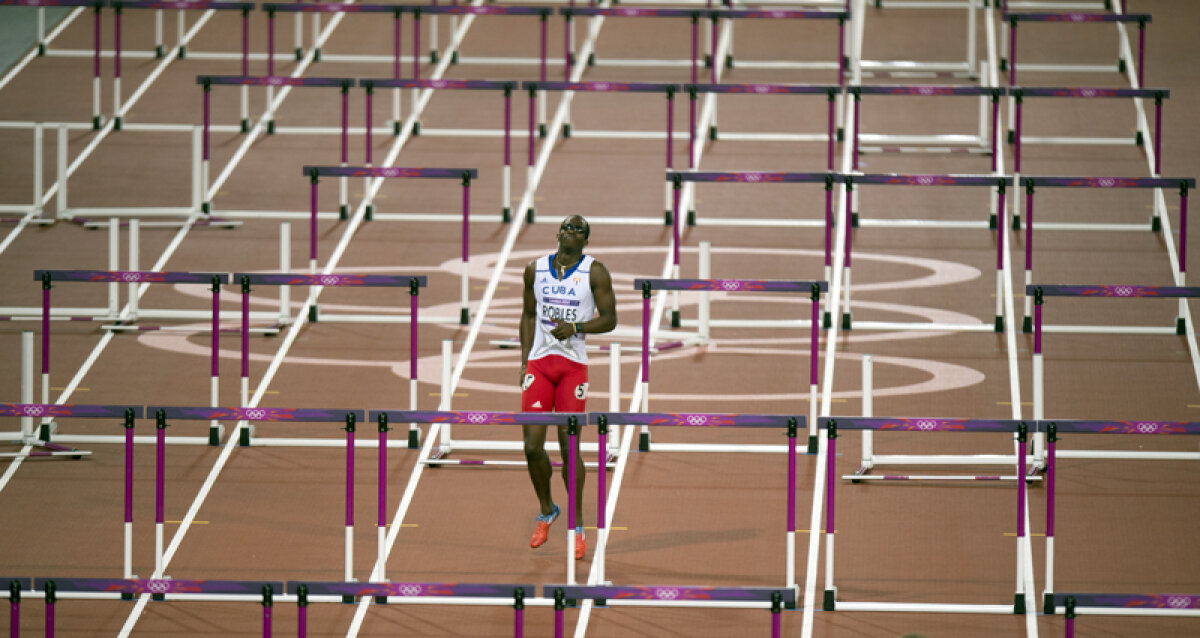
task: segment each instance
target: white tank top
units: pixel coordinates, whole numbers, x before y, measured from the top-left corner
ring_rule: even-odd
[[[595,258],[584,255],[576,265],[566,271],[564,277],[560,280],[552,265],[555,255],[551,254],[536,261],[533,291],[537,301],[537,316],[532,344],[528,359],[533,360],[550,355],[559,355],[586,365],[585,335],[578,334],[560,341],[550,333],[556,324],[552,318],[571,323],[581,323],[589,320],[595,315],[595,303],[590,284],[590,270]]]

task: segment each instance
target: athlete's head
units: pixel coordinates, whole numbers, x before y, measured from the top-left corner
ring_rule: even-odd
[[[579,215],[573,215],[564,219],[560,226],[559,233],[580,233],[585,240],[589,238],[590,234],[590,225],[585,218]]]

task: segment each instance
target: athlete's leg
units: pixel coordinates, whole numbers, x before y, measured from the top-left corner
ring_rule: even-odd
[[[550,480],[552,473],[551,462],[545,450],[546,426],[540,425],[523,425],[524,450],[528,472],[540,505],[540,513],[544,515],[551,515],[553,504],[551,495]]]

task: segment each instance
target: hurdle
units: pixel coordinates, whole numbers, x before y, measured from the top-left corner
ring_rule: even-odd
[[[963,2],[926,2],[921,0],[873,0],[874,8],[887,10],[896,9],[966,9],[965,40],[963,58],[951,61],[913,60],[865,60],[857,58],[852,61],[855,71],[869,77],[898,77],[929,76],[973,79],[977,77],[976,31],[980,5],[987,12],[988,3],[971,0]],[[850,11],[860,24],[857,30],[859,47],[864,35],[867,12],[864,6],[867,0],[854,0],[855,10]],[[845,5],[850,9],[850,0]]]
[[[462,186],[461,231],[462,244],[461,257],[461,303],[459,323],[466,325],[471,319],[468,305],[469,233],[470,188],[471,180],[478,177],[478,170],[471,168],[420,168],[353,166],[334,167],[330,166],[304,166],[302,172],[311,180],[310,255],[310,274],[317,274],[317,206],[319,177],[324,176],[362,177],[367,186],[364,190],[367,220],[380,219],[406,220],[411,218],[403,213],[381,216],[374,212],[369,189],[370,179],[461,179]]]
[[[140,406],[118,406],[32,403],[29,396],[22,396],[22,403],[0,403],[0,416],[21,417],[21,431],[17,433],[0,433],[2,437],[15,436],[19,439],[4,442],[35,448],[18,452],[0,452],[0,458],[10,459],[40,457],[69,457],[76,459],[92,455],[91,451],[72,448],[35,437],[32,426],[34,419],[58,417],[89,418],[109,418],[126,417],[127,427],[132,427],[132,418],[140,416]],[[128,415],[125,411],[126,407],[134,411]]]
[[[383,323],[388,321],[407,322],[410,326],[409,353],[409,389],[410,409],[417,410],[418,396],[418,354],[419,288],[427,286],[427,276],[391,275],[320,274],[314,275],[279,273],[235,273],[231,280],[241,286],[242,304],[241,375],[241,399],[243,404],[249,403],[249,295],[252,285],[275,285],[284,288],[292,286],[375,287],[408,288],[410,302],[408,316],[385,317],[376,315],[319,314],[316,304],[309,305],[309,322],[330,321]],[[254,429],[251,425],[241,429],[241,445],[321,445],[325,442],[290,439],[286,442],[275,440],[253,439]],[[409,425],[408,448],[419,448],[420,433],[415,422]]]
[[[951,152],[986,154],[991,156],[991,172],[997,172],[997,135],[1000,99],[1006,93],[1005,88],[994,86],[918,85],[855,85],[847,88],[853,99],[854,135],[853,139],[852,166],[854,171],[858,171],[860,154],[868,152]],[[977,132],[968,134],[898,135],[861,133],[859,123],[861,115],[861,95],[884,95],[917,97],[932,96],[962,96],[979,98],[979,115]],[[876,147],[865,147],[860,144],[864,141],[880,144]],[[990,97],[990,129],[988,102]]]
[[[600,445],[604,446],[609,424],[620,425],[641,426],[643,442],[649,442],[646,433],[650,427],[753,428],[780,428],[785,430],[788,440],[786,446],[735,444],[731,445],[709,444],[656,444],[654,450],[659,451],[752,452],[777,452],[781,446],[786,452],[788,460],[785,570],[784,587],[795,593],[795,535],[796,529],[795,514],[797,439],[798,431],[806,427],[805,416],[781,414],[752,414],[652,413],[644,412],[595,412],[588,414],[589,422],[599,426]],[[600,494],[598,505],[598,547],[606,547],[608,532],[605,515],[606,477],[603,464],[598,474]],[[600,561],[599,581],[604,582],[604,555],[596,557]],[[648,361],[643,357],[642,370],[648,369]]]
[[[825,430],[828,443],[827,453],[830,460],[826,467],[825,498],[826,517],[825,522],[826,552],[823,611],[947,612],[999,614],[1027,614],[1026,596],[1032,594],[1032,556],[1028,532],[1027,497],[1026,480],[1016,480],[1017,499],[1016,591],[1012,604],[915,603],[838,601],[834,576],[835,504],[836,467],[834,462],[838,430],[983,433],[1014,433],[1014,454],[1017,477],[1027,475],[1028,465],[1024,450],[1029,434],[1038,430],[1036,421],[1032,426],[1027,421],[947,418],[879,418],[823,417],[819,420]]]
[[[196,76],[196,83],[203,87],[203,125],[202,171],[201,182],[205,195],[201,210],[206,214],[211,212],[210,175],[210,94],[213,86],[227,85],[241,87],[241,114],[240,129],[243,134],[249,131],[248,86],[267,86],[266,110],[264,117],[268,134],[276,134],[276,121],[274,115],[272,91],[273,87],[336,87],[340,89],[341,97],[340,159],[342,167],[348,165],[348,94],[355,81],[353,78],[325,77],[253,76],[243,74],[239,76],[203,75]],[[340,181],[341,187],[340,218],[348,219],[347,182],[344,176]]]
[[[689,169],[695,169],[695,154],[690,150],[696,148],[696,104],[697,94],[772,95],[825,95],[828,103],[827,127],[825,133],[790,133],[782,134],[739,132],[727,132],[719,133],[714,116],[707,135],[711,141],[719,139],[743,141],[826,142],[826,170],[834,171],[834,151],[835,139],[841,139],[842,130],[836,126],[836,118],[840,111],[835,104],[840,101],[842,88],[836,85],[784,84],[753,83],[749,84],[699,84],[684,84],[681,89],[688,94],[690,102],[689,151]],[[689,225],[694,224],[694,211],[689,211]]]
[[[997,199],[991,201],[993,206],[987,222],[967,220],[879,220],[859,219],[857,223],[848,223],[845,228],[845,248],[842,267],[845,284],[843,290],[842,328],[848,330],[852,328],[891,330],[903,329],[916,330],[994,331],[1001,334],[1005,329],[1003,314],[1005,200],[1007,187],[1013,185],[1013,177],[1008,175],[923,175],[901,174],[848,174],[843,176],[846,187],[846,208],[852,211],[856,185],[951,186],[994,187]],[[862,226],[913,228],[982,228],[995,229],[997,240],[995,314],[993,323],[940,323],[852,322],[851,298],[852,228]],[[824,327],[829,327],[831,317],[826,313]]]
[[[1195,178],[1049,177],[1021,176],[1018,184],[1025,187],[1026,230],[1025,245],[1025,277],[1026,291],[1023,322],[1023,331],[1028,333],[1032,330],[1031,305],[1035,302],[1031,296],[1033,284],[1033,260],[1034,200],[1035,188],[1119,188],[1154,189],[1154,205],[1150,230],[1158,233],[1166,227],[1166,247],[1173,277],[1177,286],[1186,286],[1187,228],[1187,206],[1188,190],[1196,188]],[[1164,213],[1166,208],[1161,189],[1179,187],[1180,199],[1180,224],[1177,259],[1171,239],[1170,219]],[[1040,228],[1058,230],[1137,230],[1145,227],[1137,224],[1091,224],[1084,222],[1070,223],[1038,223]],[[1185,334],[1184,314],[1186,309],[1181,301],[1174,328],[1164,328],[1180,335]],[[1113,329],[1117,333],[1130,331],[1143,334],[1161,332],[1153,328]]]
[[[1196,348],[1193,332],[1186,329],[1192,321],[1185,303],[1187,299],[1200,297],[1200,287],[1127,285],[1040,285],[1028,285],[1025,290],[1027,297],[1032,298],[1034,305],[1033,328],[1033,367],[1032,371],[1033,409],[1034,418],[1040,420],[1045,418],[1045,379],[1042,335],[1044,331],[1052,331],[1043,324],[1043,308],[1046,297],[1109,298],[1137,298],[1178,299],[1183,313],[1179,320],[1184,332],[1154,327],[1134,327],[1114,328],[1073,326],[1053,331],[1110,334],[1182,334],[1188,336],[1189,350],[1196,366]],[[1174,453],[1139,451],[1117,452],[1079,451],[1063,451],[1058,455],[1070,458],[1175,459],[1193,459],[1200,458],[1196,453],[1186,453],[1181,456]],[[1200,370],[1196,376],[1200,383]]]
[[[1086,615],[1110,615],[1133,616],[1180,616],[1193,617],[1200,616],[1200,596],[1184,594],[1109,594],[1073,593],[1053,595],[1053,604],[1064,609],[1065,615],[1064,634],[1065,638],[1074,638],[1074,630],[1075,620],[1082,608],[1087,610]]]
[[[577,92],[624,93],[664,93],[666,98],[666,170],[672,170],[674,163],[674,109],[675,97],[680,85],[667,83],[609,82],[605,81],[593,82],[540,82],[522,82],[522,88],[529,92],[528,144],[527,149],[528,164],[527,173],[532,176],[534,169],[534,117],[535,95],[544,95],[545,91]],[[647,131],[580,131],[573,128],[569,118],[564,122],[562,133],[565,138],[574,137],[600,139],[658,139],[658,133]],[[526,212],[526,221],[532,224],[535,220],[535,209],[531,206]],[[544,131],[545,123],[539,123],[540,130]],[[668,214],[665,223],[671,223]],[[668,188],[667,198],[669,202],[670,196]]]
[[[1046,437],[1046,532],[1045,587],[1043,595],[1044,614],[1055,614],[1058,596],[1054,595],[1055,557],[1054,553],[1055,537],[1056,485],[1057,469],[1056,460],[1058,456],[1076,456],[1065,451],[1061,453],[1055,450],[1061,433],[1102,434],[1173,435],[1200,435],[1200,422],[1190,422],[1147,420],[1116,421],[1051,420],[1041,427]],[[1193,460],[1200,460],[1200,452],[1139,452],[1139,458],[1173,458]],[[1111,454],[1104,458],[1114,458]],[[1129,458],[1123,455],[1116,458]],[[1200,608],[1199,604],[1192,607]]]
[[[1080,87],[1013,87],[1009,92],[1015,100],[1016,106],[1014,128],[1009,134],[1009,140],[1014,146],[1014,172],[1021,173],[1021,144],[1129,145],[1144,146],[1145,140],[1141,118],[1135,118],[1136,132],[1133,141],[1127,138],[1082,137],[1033,137],[1022,135],[1022,108],[1025,97],[1130,98],[1136,99],[1153,98],[1155,106],[1155,121],[1153,131],[1153,152],[1149,151],[1152,175],[1157,176],[1161,173],[1161,128],[1163,99],[1170,96],[1169,90],[1158,88],[1119,88],[1115,89]]]
[[[464,80],[436,80],[369,78],[359,80],[358,85],[365,88],[366,96],[366,164],[371,165],[372,144],[371,140],[372,102],[375,88],[393,88],[399,90],[404,88],[421,89],[436,89],[502,91],[504,107],[503,126],[503,134],[502,212],[502,221],[507,222],[511,220],[511,92],[519,87],[519,82],[512,81]],[[395,101],[397,108],[394,114],[395,134],[400,134],[401,125],[398,107],[399,102]],[[411,126],[414,134],[420,134],[421,130],[420,122],[414,119]],[[426,135],[431,132],[426,128]]]
[[[589,599],[608,606],[654,606],[705,607],[720,605],[725,606],[768,607],[772,615],[772,637],[777,638],[781,635],[781,614],[784,604],[794,608],[796,599],[795,590],[791,588],[774,589],[763,587],[708,587],[664,585],[650,586],[581,585],[549,584],[543,586],[543,598],[553,596],[555,613],[555,638],[563,638],[563,613],[567,600]]]
[[[850,16],[849,10],[835,11],[792,9],[735,9],[715,8],[693,9],[622,7],[560,7],[559,12],[566,20],[566,47],[564,61],[568,78],[575,57],[571,47],[572,16],[601,17],[667,18],[690,18],[692,23],[690,64],[692,84],[698,83],[698,36],[700,19],[707,18],[710,22],[710,46],[715,46],[721,21],[725,20],[728,41],[732,41],[732,22],[742,19],[836,20],[839,28],[837,59],[831,63],[782,61],[759,63],[739,63],[744,67],[808,69],[833,68],[840,84],[844,68],[843,61],[845,46],[845,25]],[[587,60],[587,65],[639,66],[672,64],[668,61],[598,60],[593,53]],[[709,61],[710,83],[717,84],[720,65],[714,60],[719,55],[714,50]],[[725,67],[732,68],[734,64],[731,46],[725,59]]]
[[[558,412],[507,412],[452,410],[445,409],[437,411],[372,410],[368,415],[383,424],[393,421],[432,424],[427,442],[420,455],[419,463],[438,465],[430,460],[444,459],[449,450],[439,447],[437,453],[431,453],[435,439],[444,443],[449,437],[452,424],[468,425],[533,425],[567,427],[568,431],[568,527],[566,549],[567,578],[569,582],[575,583],[575,562],[574,555],[576,516],[576,442],[579,436],[579,428],[588,422],[587,414],[580,413]],[[383,564],[385,527],[386,523],[384,512],[380,508],[379,517],[380,566]],[[603,508],[605,482],[601,478],[599,502]],[[513,446],[505,442],[495,442],[493,449],[507,449]],[[600,453],[600,475],[604,472],[606,454]],[[481,462],[472,462],[468,465],[486,465]],[[603,440],[597,450],[604,450]]]
[[[642,292],[642,356],[640,387],[642,395],[642,412],[648,411],[650,347],[650,300],[652,290],[744,292],[768,292],[809,293],[811,301],[811,319],[807,322],[810,330],[810,386],[809,399],[810,403],[808,453],[815,454],[817,449],[816,419],[818,382],[817,378],[820,294],[828,291],[828,283],[823,281],[752,280],[746,279],[649,279],[638,278],[634,280],[634,289]],[[741,451],[774,452],[780,451],[777,447],[737,446],[737,449],[724,449],[728,446],[682,444],[657,444],[654,448],[669,451]],[[651,451],[649,427],[643,426],[639,434],[639,451]],[[804,320],[796,320],[795,325],[804,327]]]
[[[307,636],[307,605],[314,597],[327,596],[338,596],[340,600],[360,598],[372,598],[377,604],[422,602],[455,604],[447,598],[458,598],[473,599],[474,604],[512,605],[514,610],[514,637],[519,638],[524,635],[524,611],[526,598],[536,594],[536,586],[531,584],[493,583],[374,582],[363,583],[288,581],[287,592],[297,598],[299,637]]]
[[[210,397],[213,406],[219,405],[219,349],[220,285],[229,283],[229,275],[224,273],[129,271],[57,270],[34,270],[34,279],[41,282],[42,292],[42,331],[41,358],[42,404],[49,404],[50,346],[50,314],[52,282],[128,282],[130,302],[121,316],[121,320],[133,320],[138,316],[137,301],[139,287],[152,283],[174,283],[207,284],[211,286],[212,299],[210,353],[211,366]],[[209,445],[218,445],[221,434],[221,425],[214,420],[210,425],[209,436],[205,442]],[[54,426],[49,419],[43,421],[41,438],[49,442]]]
[[[146,415],[155,419],[157,436],[156,505],[156,576],[162,577],[164,564],[163,557],[164,453],[165,449],[164,432],[169,425],[167,420],[212,420],[224,419],[236,421],[240,445],[246,442],[245,428],[252,427],[251,421],[295,423],[304,422],[329,423],[345,423],[346,437],[345,580],[353,581],[354,475],[354,460],[356,423],[364,421],[364,410],[254,407],[214,407],[146,406]],[[381,461],[386,460],[386,454],[380,452]],[[386,472],[381,466],[380,472]]]
[[[55,607],[59,599],[106,597],[113,595],[126,599],[136,596],[150,596],[155,600],[166,600],[168,595],[173,600],[254,600],[256,596],[262,605],[262,635],[266,638],[272,637],[273,605],[274,591],[284,592],[284,583],[280,581],[183,580],[163,579],[115,579],[54,577],[56,578],[34,578],[31,585],[34,591],[41,591],[45,601],[45,635],[50,638],[55,635]]]
[[[1065,23],[1116,23],[1122,34],[1125,24],[1137,23],[1138,29],[1138,49],[1136,55],[1136,89],[1144,86],[1145,25],[1153,20],[1151,14],[1103,13],[1012,13],[1002,10],[1002,22],[1008,26],[1008,53],[1007,62],[1002,56],[1001,63],[1001,70],[1008,70],[1010,88],[1017,86],[1017,27],[1022,22]],[[1124,56],[1125,52],[1120,50],[1115,70],[1112,65],[1092,65],[1026,64],[1022,67],[1027,72],[1059,71],[1084,73],[1089,72],[1109,72],[1114,70],[1120,73],[1125,73],[1127,69],[1127,61]],[[1121,44],[1125,45],[1123,37]]]

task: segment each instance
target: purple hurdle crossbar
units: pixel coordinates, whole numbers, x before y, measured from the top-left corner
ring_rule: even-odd
[[[1004,11],[1001,18],[1010,24],[1009,55],[1009,87],[1016,86],[1016,41],[1017,23],[1022,22],[1094,23],[1098,22],[1115,23],[1138,23],[1139,32],[1137,71],[1138,87],[1144,86],[1144,68],[1145,26],[1152,18],[1150,14],[1102,13],[1010,13]]]
[[[1200,422],[1187,422],[1146,420],[1124,421],[1048,420],[1042,422],[1041,429],[1047,433],[1046,554],[1046,582],[1043,598],[1043,614],[1054,614],[1057,606],[1063,603],[1060,595],[1054,594],[1054,558],[1055,482],[1051,479],[1056,471],[1056,443],[1060,432],[1088,434],[1185,435],[1200,435]],[[1129,601],[1135,604],[1092,602],[1098,606],[1131,606],[1175,608],[1200,608],[1195,597],[1191,597],[1190,606],[1181,607],[1176,603],[1165,605],[1155,604],[1149,600]],[[1083,595],[1075,594],[1078,603]]]
[[[668,604],[683,601],[706,602],[734,602],[751,603],[758,602],[767,604],[772,614],[772,637],[780,637],[780,625],[779,618],[783,605],[796,605],[796,593],[793,588],[682,586],[668,585],[638,586],[547,584],[542,587],[543,597],[552,597],[556,599],[620,601],[661,601]],[[556,627],[561,629],[563,609],[561,605],[555,605]],[[556,630],[556,638],[561,638],[562,633]]]
[[[941,432],[1001,432],[1014,433],[1019,443],[1017,458],[1017,556],[1017,585],[1014,601],[1014,613],[1024,613],[1025,591],[1021,576],[1023,552],[1029,551],[1023,523],[1027,489],[1026,480],[1019,480],[1027,473],[1026,442],[1029,434],[1037,430],[1037,422],[1017,420],[948,418],[908,418],[822,417],[818,420],[826,432],[828,441],[827,454],[828,459],[825,491],[826,507],[825,533],[826,537],[826,585],[823,604],[824,611],[834,611],[836,607],[836,590],[833,576],[834,556],[836,464],[832,461],[836,456],[837,429],[880,431]]]
[[[368,415],[372,420],[393,421],[406,421],[413,423],[484,425],[531,425],[554,426],[572,428],[587,424],[587,415],[583,413],[553,412],[441,411],[397,410],[371,410]],[[572,435],[568,443],[570,474],[568,478],[568,538],[567,549],[568,573],[573,580],[574,568],[574,547],[576,492],[574,476],[576,438]],[[605,455],[604,448],[600,448],[601,457]]]
[[[1152,158],[1152,174],[1158,176],[1161,172],[1161,141],[1162,99],[1170,96],[1169,89],[1153,88],[1131,88],[1043,87],[1014,87],[1008,91],[1015,99],[1016,104],[1013,139],[1014,147],[1014,171],[1019,174],[1021,170],[1022,118],[1023,97],[1068,97],[1091,98],[1153,98],[1155,102],[1155,121],[1153,135],[1154,154]],[[1140,132],[1136,137],[1139,142],[1141,138]]]
[[[42,372],[44,392],[48,391],[49,382],[50,328],[50,291],[53,281],[145,283],[187,283],[211,285],[212,299],[212,329],[210,353],[211,365],[210,390],[215,404],[217,400],[219,348],[218,339],[219,302],[220,286],[229,283],[229,273],[133,271],[63,270],[34,270],[34,278],[41,281],[43,292],[42,317]],[[219,427],[215,422],[210,425],[209,445],[219,445]],[[48,397],[43,397],[43,402],[49,403]],[[42,438],[49,439],[48,433]]]
[[[298,608],[301,618],[305,618],[304,611],[309,596],[325,595],[340,596],[345,600],[369,597],[381,604],[390,602],[390,599],[412,599],[436,597],[487,598],[505,598],[513,600],[514,616],[514,638],[523,637],[523,614],[526,597],[534,595],[537,590],[535,585],[514,583],[446,583],[424,582],[306,582],[288,581],[287,592],[302,598],[306,603]]]
[[[1140,615],[1160,615],[1146,612],[1150,610],[1162,610],[1162,615],[1177,615],[1171,612],[1187,613],[1200,608],[1200,595],[1188,594],[1111,594],[1073,593],[1071,594],[1054,594],[1048,604],[1065,607],[1064,635],[1068,638],[1074,638],[1074,623],[1080,606],[1095,609],[1112,608],[1119,610],[1138,610]],[[1104,611],[1097,611],[1096,614],[1103,615]],[[1114,614],[1121,614],[1121,611],[1115,611]]]
[[[770,280],[716,279],[639,279],[634,280],[634,289],[642,292],[643,299],[642,328],[642,391],[647,395],[649,391],[649,305],[652,290],[705,291],[736,292],[746,291],[761,292],[807,292],[811,294],[812,310],[810,332],[810,412],[808,453],[816,453],[817,445],[815,425],[817,403],[816,392],[818,383],[817,364],[819,337],[819,323],[818,318],[820,293],[828,291],[828,282],[822,281]],[[649,433],[644,428],[639,443],[639,451],[650,451]],[[691,173],[692,176],[705,175],[701,173]]]
[[[1000,217],[1004,215],[1005,200],[1007,187],[1013,184],[1013,176],[952,174],[946,175],[908,174],[886,174],[842,175],[846,184],[846,210],[851,210],[854,184],[916,186],[991,186],[997,188],[997,207]],[[997,229],[997,287],[994,332],[1004,332],[1002,305],[1002,279],[1004,247],[1004,228],[1003,219],[989,219],[989,226]],[[852,230],[858,223],[847,223],[845,230],[844,268],[846,281],[842,328],[851,329],[850,290],[850,275],[852,248]]]
[[[788,437],[787,518],[787,541],[786,580],[789,587],[795,584],[794,574],[795,564],[794,547],[795,521],[796,459],[796,441],[797,431],[805,427],[806,419],[803,415],[706,413],[594,412],[588,415],[590,423],[598,425],[602,438],[610,425],[627,425],[647,427],[752,428],[785,428]],[[598,531],[602,541],[607,528],[605,507],[606,475],[602,468],[598,475],[599,491],[597,519]],[[647,368],[647,358],[643,352],[643,371]],[[605,439],[601,438],[601,445],[605,445]]]
[[[696,119],[695,111],[696,107],[695,95],[701,93],[759,95],[826,95],[828,103],[827,130],[827,170],[834,171],[835,117],[835,102],[841,88],[836,85],[780,84],[757,83],[729,84],[698,84],[694,83],[683,85],[682,89],[691,96],[691,122],[689,142],[689,149],[694,148],[696,141],[695,123]]]
[[[274,591],[284,591],[284,583],[280,581],[235,581],[213,580],[60,578],[35,578],[32,584],[35,589],[40,588],[46,593],[46,637],[54,637],[54,606],[59,592],[118,593],[124,596],[151,595],[154,600],[163,600],[166,594],[214,594],[250,596],[259,596],[263,607],[262,624],[262,635],[266,638],[272,636],[272,608]]]
[[[1000,99],[1005,93],[1005,89],[997,87],[942,85],[865,85],[848,87],[853,97],[853,119],[855,123],[852,158],[853,169],[857,171],[859,167],[859,120],[861,95],[949,96],[954,95],[960,96],[991,97],[991,123],[990,152],[992,159],[991,171],[996,171],[997,143],[997,129]]]
[[[1019,183],[1026,188],[1026,210],[1025,283],[1027,287],[1032,286],[1033,240],[1033,210],[1035,187],[1090,188],[1149,188],[1153,189],[1178,187],[1180,192],[1180,227],[1178,243],[1179,274],[1176,281],[1181,285],[1186,284],[1187,245],[1187,204],[1188,190],[1196,187],[1195,178],[1160,178],[1084,177],[1032,177],[1022,176]],[[1023,324],[1025,332],[1029,332],[1031,327],[1030,310],[1030,299],[1027,294]],[[1152,232],[1160,230],[1161,222],[1156,205],[1151,227]],[[1181,311],[1176,320],[1176,334],[1184,334],[1184,321]]]

